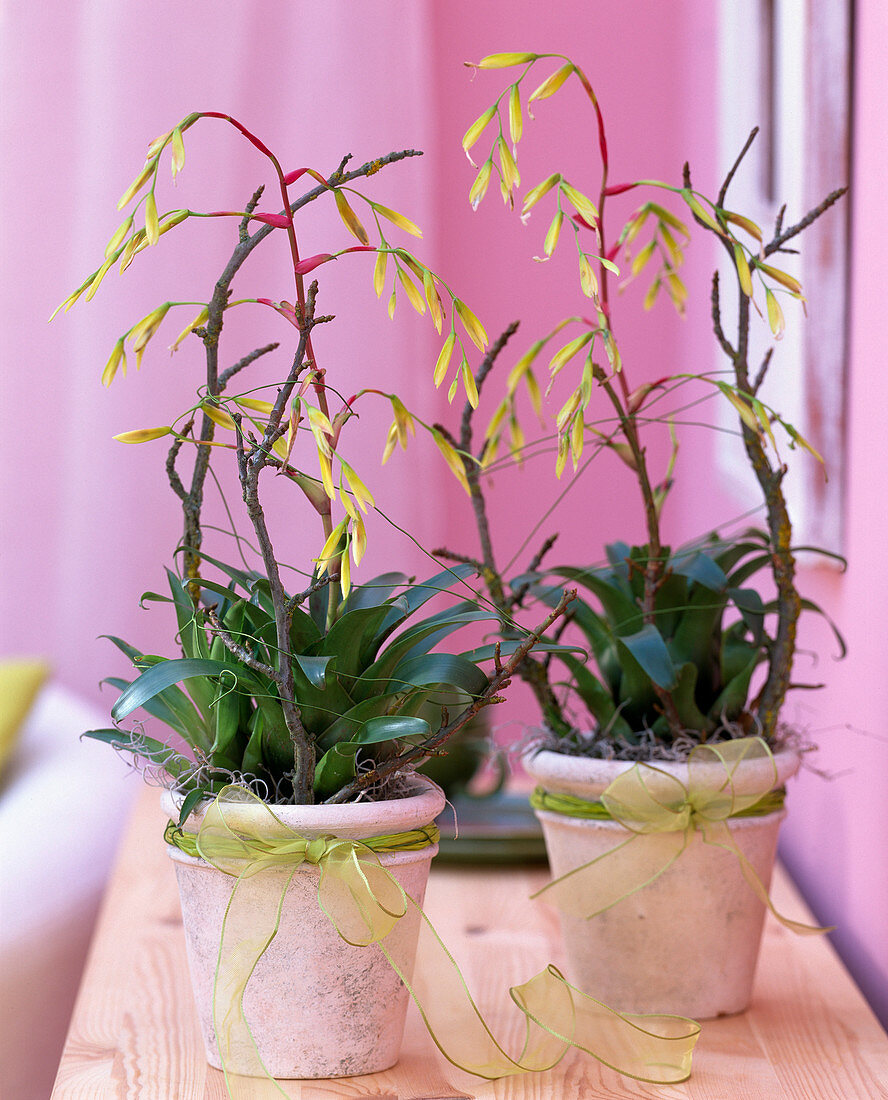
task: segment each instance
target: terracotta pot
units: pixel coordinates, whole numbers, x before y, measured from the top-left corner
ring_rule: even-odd
[[[618,1010],[633,1013],[672,1013],[702,1019],[741,1012],[748,1006],[766,909],[743,876],[737,857],[725,849],[704,843],[701,834],[695,830],[684,852],[660,877],[590,920],[560,914],[566,952],[570,965],[567,977],[585,991]],[[552,873],[556,878],[616,847],[631,835],[617,821],[591,821],[539,809]],[[596,801],[617,775],[633,766],[629,763],[573,757],[544,750],[524,760],[527,771],[545,790]],[[729,826],[734,840],[768,888],[775,858],[779,825],[786,813],[782,810],[765,816],[730,819]],[[739,766],[733,783],[738,791],[758,790],[774,777],[768,761],[747,761]],[[792,751],[775,754],[779,786],[798,771],[800,757]],[[654,766],[687,783],[687,765],[655,762]],[[633,844],[616,858],[633,860]]]
[[[325,1078],[377,1072],[391,1067],[398,1059],[408,999],[407,991],[377,946],[351,947],[340,937],[316,902],[320,871],[313,865],[302,865],[286,890],[278,932],[250,977],[243,1000],[245,1015],[265,1069],[274,1078]],[[209,1064],[222,1068],[213,1022],[213,986],[222,926],[234,879],[205,862],[171,847],[167,848],[176,868],[193,987]],[[418,776],[417,794],[403,799],[336,806],[274,806],[274,813],[290,828],[306,838],[334,835],[355,840],[398,833],[428,825],[446,804],[440,790]],[[422,905],[431,860],[438,848],[431,845],[419,851],[379,855],[380,860],[418,905]],[[238,889],[251,891],[251,905],[277,907],[288,869],[274,870],[244,880]],[[249,1043],[234,1042],[224,1058],[229,1072],[251,1076],[262,1073]],[[416,913],[410,909],[385,940],[388,947],[396,938],[412,959],[419,929]],[[173,821],[179,814],[170,794],[164,793],[163,807]],[[202,817],[200,810],[190,817],[185,828],[196,833]],[[238,930],[226,926],[226,935],[249,936],[249,921]],[[256,807],[238,807],[237,814],[256,813]]]

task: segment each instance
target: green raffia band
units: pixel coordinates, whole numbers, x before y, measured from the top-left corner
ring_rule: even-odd
[[[588,820],[614,820],[627,830],[627,838],[598,857],[567,872],[536,893],[570,916],[590,919],[652,883],[679,859],[697,831],[704,843],[727,850],[736,858],[745,880],[762,902],[785,927],[802,934],[826,932],[828,928],[811,926],[788,919],[777,911],[761,879],[734,839],[728,821],[766,815],[782,809],[785,793],[778,785],[778,772],[772,753],[761,738],[754,737],[695,747],[688,757],[686,783],[654,764],[638,763],[619,774],[602,793],[599,801],[586,801],[567,794],[554,794],[538,787],[531,797],[533,808]],[[736,773],[741,764],[756,765],[741,772],[742,784]]]
[[[328,836],[310,840],[299,839],[283,845],[279,838],[265,838],[253,841],[254,851],[264,849],[270,864],[292,865],[296,854],[304,850],[304,862],[318,866],[327,853],[330,842],[337,841],[335,837]],[[438,843],[441,834],[436,825],[431,824],[422,828],[398,834],[383,835],[356,842],[375,853],[390,853],[416,851]],[[192,857],[201,858],[197,834],[188,833],[170,821],[164,832],[164,841]],[[246,858],[242,840],[233,836],[217,839],[214,854],[215,859],[222,858],[233,859]]]
[[[533,808],[583,819],[598,820],[616,820],[606,806],[600,801],[589,801],[570,795],[546,791],[543,787],[539,786],[530,795],[530,803]],[[755,805],[740,810],[731,816],[737,818],[764,816],[781,810],[785,802],[785,790],[781,788],[764,795]]]
[[[701,1028],[695,1021],[675,1015],[622,1015],[570,985],[553,965],[508,992],[524,1016],[524,1043],[520,1055],[510,1056],[494,1037],[471,996],[460,969],[421,908],[380,860],[380,853],[421,850],[437,842],[435,826],[361,841],[328,836],[315,839],[301,837],[276,817],[271,808],[242,787],[230,786],[222,790],[208,809],[196,836],[169,824],[164,839],[189,855],[196,855],[234,879],[224,914],[213,986],[213,1023],[229,1096],[234,1095],[227,1066],[233,1049],[253,1051],[253,1075],[269,1078],[244,1013],[244,992],[256,965],[277,934],[286,892],[299,867],[308,862],[320,869],[317,904],[346,943],[359,949],[376,944],[417,1005],[431,1038],[447,1060],[466,1072],[489,1079],[552,1069],[572,1046],[585,1051],[607,1066],[636,1079],[662,1084],[681,1082],[690,1075],[692,1052]],[[277,870],[281,891],[271,891],[271,902],[260,913],[244,914],[251,893],[244,886],[251,876]],[[404,916],[418,922],[419,938],[415,966],[398,937],[386,938]],[[240,937],[229,929],[248,928]],[[257,812],[243,813],[245,803]]]

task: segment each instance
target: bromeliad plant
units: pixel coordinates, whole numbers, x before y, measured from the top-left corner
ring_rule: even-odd
[[[445,688],[463,690],[467,708],[486,694],[488,679],[475,662],[493,656],[492,646],[461,655],[429,652],[440,640],[468,623],[491,618],[470,600],[416,620],[425,603],[474,572],[461,566],[413,586],[403,574],[385,574],[352,589],[329,626],[324,592],[318,588],[308,599],[306,609],[294,606],[290,622],[288,648],[301,722],[317,756],[312,793],[317,802],[327,800],[357,781],[361,763],[391,764],[406,747],[424,746],[435,732],[424,714]],[[94,731],[92,736],[148,757],[175,778],[178,788],[189,792],[183,807],[186,816],[194,802],[234,776],[251,776],[265,794],[278,804],[291,796],[294,753],[279,689],[275,614],[266,577],[208,559],[231,579],[226,587],[203,578],[204,603],[198,615],[184,582],[171,571],[168,575],[184,657],[172,660],[146,656],[118,638],[111,639],[142,673],[136,681],[110,680],[122,692],[111,712],[119,722],[141,707],[175,731],[195,752],[191,759],[141,732]]]
[[[606,547],[608,566],[588,569],[561,567],[519,578],[517,582],[547,605],[558,601],[563,583],[574,584],[594,597],[595,606],[579,598],[571,613],[597,666],[597,675],[571,653],[558,655],[569,673],[571,690],[600,733],[596,748],[619,744],[624,755],[647,754],[660,745],[685,751],[696,742],[759,731],[751,706],[753,676],[776,646],[772,623],[777,611],[777,601],[765,601],[750,580],[770,566],[772,557],[767,532],[749,528],[742,536],[726,539],[714,534],[673,551],[664,547],[663,580],[656,591],[653,629],[648,629],[642,614],[647,547],[615,543]],[[583,747],[587,739],[570,735],[564,710],[557,710],[553,722],[561,719],[560,733],[568,734],[567,746]],[[669,691],[674,724],[664,710],[658,689]],[[812,602],[802,599],[801,609],[818,610]]]
[[[389,402],[393,416],[384,457],[419,427],[427,429],[451,466],[463,469],[447,440],[408,410],[397,394],[367,387],[344,399],[315,348],[315,330],[333,319],[317,311],[318,283],[305,284],[305,275],[348,253],[373,254],[373,287],[381,297],[394,270],[388,308],[393,316],[400,293],[421,315],[427,309],[439,333],[449,326],[435,378],[440,382],[457,347],[461,351],[451,387],[462,384],[473,401],[475,389],[466,354],[466,339],[484,348],[487,336],[473,312],[412,252],[388,240],[392,228],[421,237],[416,224],[353,186],[393,163],[418,155],[412,150],[394,152],[351,169],[347,156],[329,177],[307,167],[285,172],[278,159],[258,138],[230,116],[210,112],[192,115],[150,144],[145,165],[118,204],[133,207],[107,244],[104,261],[59,308],[70,309],[79,298],[91,299],[114,264],[124,272],[141,252],[190,219],[233,218],[238,232],[233,252],[206,302],[163,302],[118,338],[103,372],[105,386],[125,372],[128,349],[138,364],[168,316],[184,307],[198,312],[171,346],[203,344],[203,381],[194,404],[167,426],[125,432],[115,438],[129,444],[168,439],[166,474],[183,510],[182,575],[168,571],[171,596],[145,595],[175,607],[182,658],[150,656],[117,638],[112,639],[140,672],[136,680],[110,680],[121,692],[112,713],[119,722],[141,707],[179,734],[191,753],[183,753],[135,729],[93,730],[91,735],[150,760],[184,793],[183,818],[197,800],[236,778],[277,802],[302,804],[382,796],[397,776],[410,772],[483,708],[497,701],[513,672],[563,606],[541,628],[506,647],[497,645],[462,654],[432,653],[432,648],[460,626],[490,615],[465,599],[420,620],[417,614],[431,598],[465,580],[472,570],[450,569],[417,586],[394,572],[352,587],[350,562],[359,563],[368,540],[363,516],[375,506],[372,493],[342,450],[342,432],[361,402],[374,398]],[[262,212],[260,187],[243,210],[202,212],[180,208],[158,212],[160,162],[169,155],[174,179],[185,164],[184,134],[204,118],[224,120],[246,138],[270,164],[280,193],[280,211]],[[286,589],[260,490],[271,471],[292,481],[322,532],[303,592]],[[220,457],[235,464],[258,567],[235,568],[205,553],[202,513],[206,483]],[[258,307],[273,312],[276,324],[294,336],[284,365],[245,385],[243,371],[273,361],[277,340],[225,364],[222,335],[230,311]],[[269,238],[287,248],[293,277],[292,302],[268,297],[232,298],[234,280],[255,249]],[[301,259],[296,221],[313,203],[331,200],[354,244]],[[469,701],[455,717],[439,706],[437,725],[422,716],[441,689]],[[475,663],[492,657],[496,665],[490,678]],[[221,581],[203,576],[206,564],[220,570]],[[183,454],[192,450],[189,476],[182,474]],[[296,198],[291,191],[300,180],[311,187]],[[232,530],[239,551],[250,543]]]
[[[787,468],[781,454],[782,441],[820,455],[760,395],[771,361],[772,347],[758,366],[751,362],[750,329],[753,309],[766,318],[776,340],[786,327],[781,297],[804,301],[801,283],[771,261],[845,193],[838,189],[792,226],[784,226],[782,211],[769,238],[753,220],[728,207],[728,189],[754,138],[753,132],[713,200],[694,188],[687,164],[680,185],[647,180],[612,183],[603,115],[591,83],[580,67],[562,55],[506,53],[486,57],[474,69],[515,69],[517,75],[466,132],[463,145],[469,160],[482,139],[492,139],[469,192],[476,208],[497,176],[504,203],[513,208],[520,179],[516,150],[524,132],[524,108],[552,96],[568,83],[580,86],[593,110],[602,170],[592,198],[556,170],[526,191],[520,208],[523,220],[550,202],[554,207],[538,261],[551,259],[565,235],[576,249],[580,290],[593,317],[568,316],[515,363],[479,449],[473,445],[473,408],[467,404],[456,445],[464,459],[482,550],[477,564],[507,630],[530,598],[556,603],[562,582],[577,584],[592,600],[576,600],[569,615],[583,632],[597,670],[567,653],[529,660],[522,673],[532,686],[555,746],[562,751],[626,757],[683,755],[696,742],[754,734],[775,745],[781,708],[790,683],[800,611],[816,608],[798,593],[790,520],[782,487]],[[573,371],[569,392],[555,418],[556,472],[560,478],[570,458],[575,472],[603,447],[614,451],[636,477],[648,539],[643,546],[611,545],[606,567],[541,567],[554,539],[547,540],[526,571],[509,585],[496,565],[484,497],[483,473],[493,470],[508,427],[508,463],[528,452],[519,416],[518,391],[525,389],[539,414],[544,389],[534,370],[545,354],[549,356],[547,393]],[[763,495],[766,529],[706,538],[674,551],[663,542],[661,523],[677,460],[676,412],[660,412],[655,406],[692,383],[726,399],[737,413],[744,449]],[[723,320],[723,295],[719,273],[712,276],[711,315],[715,337],[728,362],[728,370],[678,373],[633,384],[616,335],[611,289],[616,276],[628,282],[654,272],[643,303],[648,310],[664,293],[683,316],[688,292],[680,275],[686,247],[700,231],[714,237],[727,255],[735,282],[736,322],[730,336]],[[653,424],[667,428],[672,443],[665,470],[653,470],[647,435]],[[619,195],[647,194],[618,230],[612,231],[608,215]],[[513,325],[493,347],[475,375],[480,390],[497,357],[516,329]],[[749,581],[763,570],[769,571],[775,595],[767,601]],[[538,68],[553,59],[558,65],[532,92]],[[568,699],[553,684],[556,668],[567,671]],[[605,399],[605,415],[592,411],[598,398]]]

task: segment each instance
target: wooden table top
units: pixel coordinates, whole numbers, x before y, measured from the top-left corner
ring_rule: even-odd
[[[888,1097],[888,1038],[824,937],[796,936],[768,918],[752,1006],[742,1015],[704,1023],[689,1082],[659,1087],[624,1078],[575,1051],[549,1074],[513,1077],[494,1082],[481,1081],[451,1067],[437,1053],[411,1005],[401,1060],[384,1073],[331,1081],[281,1082],[284,1093],[295,1100],[328,1100],[332,1097],[375,1097],[379,1100],[544,1100],[548,1098],[663,1098],[667,1100],[849,1100]],[[51,1100],[225,1100],[223,1076],[206,1065],[193,1007],[174,874],[161,840],[163,822],[156,791],[146,790],[136,807],[100,917]],[[548,906],[526,900],[548,877],[541,868],[494,869],[434,866],[426,900],[426,911],[457,959],[482,1010],[505,1045],[514,1038],[517,1013],[503,990],[539,971],[547,962],[562,963],[557,915]],[[786,876],[778,867],[771,894],[782,913],[803,920],[812,919]],[[257,1081],[238,1093],[238,1100],[272,1096],[270,1083]]]

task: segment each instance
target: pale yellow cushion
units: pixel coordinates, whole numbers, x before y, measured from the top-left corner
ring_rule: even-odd
[[[25,719],[40,689],[50,670],[45,662],[32,659],[12,659],[0,661],[0,773],[11,755]]]

